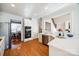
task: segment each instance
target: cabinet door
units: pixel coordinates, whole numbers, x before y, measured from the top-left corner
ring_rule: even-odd
[[[47,45],[49,37],[48,35],[42,35],[42,43]]]

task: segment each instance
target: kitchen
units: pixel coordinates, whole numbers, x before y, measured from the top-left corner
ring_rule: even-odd
[[[25,18],[11,14],[3,12],[0,12],[1,15],[0,18],[1,16],[0,23],[1,21],[0,26],[0,36],[4,36],[2,37],[1,38],[0,44],[1,46],[1,50],[0,48],[1,53],[0,53],[2,56],[4,52],[2,52],[6,47],[6,50],[9,46],[9,42],[8,44],[9,40],[8,41],[9,37],[9,32],[10,34],[9,30],[10,30],[8,27],[9,23],[10,25],[10,20],[12,19],[21,20],[22,24],[21,22],[22,29],[21,27],[21,41],[25,42],[23,43],[29,42],[33,40],[37,39],[40,44],[44,45],[44,46],[49,48],[48,54],[50,55],[48,56],[72,56],[79,55],[79,53],[78,49],[79,49],[78,45],[79,39],[78,41],[79,35],[78,30],[79,32],[78,23],[79,25],[78,20],[79,22],[78,18],[79,20],[78,14],[79,16],[79,10],[78,12],[79,8],[78,9],[79,5],[75,4],[71,4],[71,5],[60,9],[53,13],[49,15],[42,17],[44,16],[37,18],[38,17],[34,18]],[[6,41],[5,44],[1,42]],[[3,47],[2,49],[2,46],[5,46],[5,48]],[[40,5],[39,3],[38,6]],[[46,52],[48,49],[45,51]],[[1,45],[2,44],[4,45]]]
[[[54,28],[56,27],[51,25],[51,29],[53,27],[52,33],[49,31],[51,30],[45,31],[45,29],[43,29],[43,30],[42,34],[40,32],[40,37],[38,38],[42,38],[42,35],[46,35],[50,36],[48,37],[52,36],[53,37],[51,41],[48,42],[49,48],[49,56],[76,56],[74,55],[78,56],[79,54],[78,48],[79,49],[78,45],[79,39],[78,41],[79,37],[78,32],[79,27],[78,29],[78,22],[77,24],[79,17],[78,16],[79,10],[78,12],[79,8],[76,8],[79,6],[78,5],[74,6],[71,8],[69,6],[66,11],[66,9],[64,10],[63,8],[60,13],[60,11],[57,12],[58,15],[55,14],[53,17],[53,18],[55,22],[56,25],[57,23],[57,27],[55,31]],[[49,19],[45,18],[45,21],[48,21],[48,19],[51,20],[51,17],[49,17],[47,18]],[[60,30],[56,32],[56,31],[59,27],[60,28],[62,29]],[[45,28],[45,26],[43,25],[44,26],[41,28]],[[52,24],[52,20],[51,22],[48,22]],[[69,29],[67,30],[65,32],[65,29]],[[69,8],[70,8],[70,10],[68,10]],[[45,23],[41,23],[43,24]],[[48,28],[50,28],[49,26]],[[66,23],[63,23],[64,22]],[[47,25],[46,26],[47,28]],[[50,38],[49,39],[50,41]]]

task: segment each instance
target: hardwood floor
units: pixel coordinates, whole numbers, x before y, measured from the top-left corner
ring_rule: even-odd
[[[11,43],[15,45],[20,43],[21,41],[20,40],[22,39],[13,39],[12,38]]]
[[[21,43],[21,40],[20,42],[21,39],[12,39],[11,42],[11,48],[14,49],[18,47]]]
[[[44,45],[40,43],[39,43],[38,39],[36,39],[26,42],[21,42],[17,48],[13,49],[6,49],[4,55],[5,56],[48,56],[48,52],[49,54],[48,50],[48,46]]]

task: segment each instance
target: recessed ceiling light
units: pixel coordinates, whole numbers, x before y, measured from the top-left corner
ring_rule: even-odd
[[[12,7],[15,7],[15,4],[11,4]]]

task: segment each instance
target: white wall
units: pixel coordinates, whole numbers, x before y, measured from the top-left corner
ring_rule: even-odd
[[[24,26],[31,26],[32,33],[30,34],[32,34],[32,38],[37,38],[38,32],[38,19],[36,18],[32,18],[31,20],[29,19],[25,19],[24,24]]]
[[[70,20],[70,14],[64,14],[66,15],[59,16],[54,18],[56,24],[59,24],[67,21]]]
[[[1,23],[3,22],[0,22],[0,36],[5,36],[5,48],[7,48],[9,43],[8,44],[9,38],[9,23],[5,22]]]
[[[64,29],[68,29],[68,22],[72,23],[71,22],[71,14],[69,12],[68,14],[62,15],[54,18],[54,20],[57,25],[57,29],[59,29],[61,26],[64,31]]]
[[[22,20],[22,17],[12,14],[4,12],[0,12],[0,22],[10,22],[10,19],[18,20]]]
[[[14,19],[14,20],[22,20],[22,17],[4,12],[0,12],[0,23],[2,23],[2,24],[0,24],[1,27],[0,28],[1,31],[3,34],[0,33],[2,35],[4,34],[5,37],[5,41],[6,41],[6,47],[8,46],[8,40],[9,40],[9,31],[8,31],[9,30],[10,21],[11,19]],[[3,27],[4,26],[4,27]],[[5,31],[5,32],[4,32]],[[4,33],[5,33],[5,34]]]
[[[38,24],[38,19],[37,18],[33,18],[32,21],[32,37],[33,37],[37,38],[38,36],[38,29],[39,31],[38,27],[39,29]]]
[[[77,5],[73,7],[72,10],[72,32],[75,34],[79,35],[79,5]]]
[[[79,5],[77,5],[72,8],[72,32],[75,34],[76,37],[78,37],[78,40],[79,40]],[[77,52],[79,53],[79,46],[77,47]],[[79,45],[79,41],[78,41],[78,45]]]

